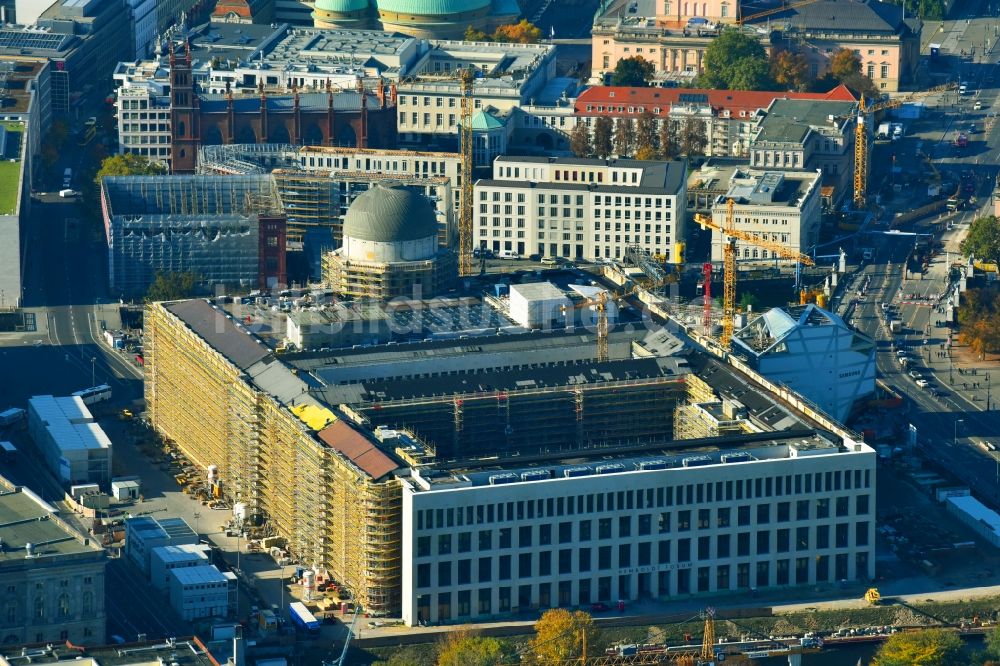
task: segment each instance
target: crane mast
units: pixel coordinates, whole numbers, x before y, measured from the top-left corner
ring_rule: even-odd
[[[460,73],[461,95],[460,134],[459,139],[461,154],[461,202],[459,228],[459,275],[465,277],[473,274],[473,238],[472,209],[473,203],[473,134],[472,130],[474,73],[469,69],[465,69]]]

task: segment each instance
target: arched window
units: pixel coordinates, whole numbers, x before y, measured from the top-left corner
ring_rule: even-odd
[[[17,622],[17,601],[8,601],[6,605],[5,615],[7,623],[13,623]]]
[[[45,602],[44,597],[37,597],[34,602],[35,612],[35,617],[40,619],[45,617]]]
[[[185,128],[185,124],[183,121],[179,121],[177,127],[178,137],[182,137],[186,136]]]
[[[58,616],[62,618],[67,617],[70,611],[70,605],[69,598],[68,594],[64,593],[58,597]]]

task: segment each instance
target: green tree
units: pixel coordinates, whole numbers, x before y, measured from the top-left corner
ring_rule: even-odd
[[[705,123],[701,120],[689,117],[685,119],[681,127],[679,135],[679,149],[680,153],[688,156],[697,155],[704,155],[706,146],[708,142]]]
[[[745,312],[751,308],[756,308],[759,302],[758,296],[750,292],[743,292],[739,300],[739,309]]]
[[[889,637],[879,650],[874,661],[875,666],[947,666],[963,663],[961,656],[962,648],[962,641],[954,632],[941,629],[928,629],[921,631],[898,633]]]
[[[616,86],[630,86],[645,87],[649,85],[648,82],[654,74],[655,70],[653,63],[639,56],[619,60],[611,77],[611,85]]]
[[[588,643],[592,643],[595,631],[592,619],[589,613],[558,608],[547,610],[535,624],[535,637],[529,641],[528,652],[532,663],[542,666],[559,663],[580,657],[582,649],[583,634],[587,634]]]
[[[613,123],[611,119],[605,116],[601,116],[595,119],[593,133],[593,152],[598,158],[605,159],[613,153]]]
[[[635,133],[634,124],[631,118],[618,118],[616,124],[614,134],[614,152],[620,157],[630,157],[633,152]]]
[[[102,179],[107,176],[154,175],[161,175],[166,173],[165,167],[161,164],[146,157],[130,153],[121,153],[104,158],[101,162],[101,166],[94,178],[95,185],[100,188]]]
[[[757,90],[766,89],[771,85],[767,55],[761,42],[755,36],[726,27],[707,47],[704,56],[704,72],[698,79],[699,86],[704,88]]]
[[[145,298],[146,302],[177,300],[189,297],[193,294],[196,278],[193,273],[187,272],[183,273],[158,273],[147,291]]]
[[[861,72],[861,61],[860,56],[850,49],[844,48],[840,48],[831,56],[828,69],[832,76],[841,82],[850,75]]]
[[[773,49],[769,58],[770,75],[774,82],[783,89],[799,91],[805,89],[809,82],[809,67],[808,62],[804,54],[784,49]]]
[[[646,108],[636,121],[635,141],[636,151],[647,149],[651,150],[655,153],[657,138],[657,124],[656,117]]]
[[[436,666],[495,666],[510,657],[510,652],[501,641],[495,638],[479,636],[467,631],[460,630],[453,632],[449,632],[439,644]]]
[[[1000,659],[1000,626],[996,626],[984,635],[984,645],[986,654],[993,659]]]
[[[490,41],[490,36],[485,32],[475,29],[471,24],[467,26],[464,35],[464,41],[481,42]]]
[[[578,157],[590,157],[593,153],[593,149],[590,134],[590,129],[581,117],[577,124],[570,133],[570,148],[574,155]]]
[[[1000,218],[990,215],[975,219],[970,226],[967,234],[960,246],[961,253],[968,255],[987,263],[1000,263]]]

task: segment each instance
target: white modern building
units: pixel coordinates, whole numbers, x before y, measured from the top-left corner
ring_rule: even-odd
[[[511,249],[521,255],[537,254],[591,260],[623,257],[628,246],[638,246],[653,256],[670,263],[678,262],[685,236],[686,164],[681,162],[542,157],[498,157],[493,164],[493,178],[476,181],[474,197],[474,244],[498,252]]]
[[[199,537],[182,518],[172,518],[156,519],[149,515],[125,519],[125,555],[145,574],[150,574],[153,549],[160,547],[199,544]]]
[[[173,568],[170,572],[169,596],[171,605],[184,621],[192,621],[204,618],[226,618],[230,613],[230,591],[235,589],[236,582],[235,575],[223,573],[213,565]]]
[[[874,393],[876,376],[876,346],[872,340],[847,326],[839,316],[811,304],[796,307],[771,309],[734,334],[732,353],[745,359],[752,368],[772,381],[786,385],[815,404],[840,423],[847,419],[853,406],[857,401]]]
[[[151,57],[157,36],[157,0],[126,0],[131,16],[131,21],[134,33],[135,58],[140,59]]]
[[[780,587],[871,579],[875,566],[875,451],[866,444],[820,431],[737,435],[718,440],[718,447],[706,446],[703,439],[688,450],[678,444],[603,451],[600,457],[553,455],[522,466],[501,466],[494,461],[462,470],[413,469],[403,481],[403,575],[402,616],[405,623],[483,620],[520,611],[622,600],[662,599]]]
[[[737,170],[732,175],[726,195],[718,197],[712,206],[712,220],[716,226],[725,228],[728,212],[727,200],[734,200],[734,223],[736,229],[782,245],[791,251],[804,253],[818,241],[822,217],[822,209],[820,193],[823,174],[819,171]],[[779,258],[776,252],[736,241],[738,261],[751,263],[755,260],[774,260]],[[723,259],[725,239],[722,232],[712,231],[711,260],[720,263]]]
[[[57,397],[46,395],[32,397],[29,401],[28,418],[29,432],[53,474],[65,484],[110,482],[112,467],[112,443],[79,396]]]
[[[565,326],[567,318],[567,311],[571,306],[571,302],[565,293],[550,282],[542,282],[516,285],[511,285],[509,291],[509,317],[523,328],[530,329]]]
[[[189,567],[198,567],[210,564],[208,555],[210,548],[207,544],[185,544],[153,547],[150,552],[150,581],[153,587],[163,592],[168,592],[172,578],[170,573],[175,569]]]

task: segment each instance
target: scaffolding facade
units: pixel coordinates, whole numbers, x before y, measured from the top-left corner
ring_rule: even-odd
[[[159,273],[194,273],[199,282],[210,285],[222,284],[246,287],[257,285],[259,272],[259,215],[280,212],[280,201],[269,176],[187,176],[159,177],[106,177],[102,182],[102,198],[106,236],[109,249],[109,280],[113,290],[122,295],[134,296],[143,293]]]
[[[720,400],[711,386],[695,374],[688,375],[686,399],[675,406],[674,415],[673,440],[682,440],[715,437],[752,432],[756,430],[746,417],[745,408],[727,399]]]
[[[348,297],[387,300],[399,297],[408,298],[428,298],[444,292],[453,286],[457,272],[456,254],[449,250],[440,250],[434,258],[420,261],[388,262],[361,261],[349,259],[336,252],[327,253],[323,258],[323,281],[335,294]]]
[[[673,405],[685,399],[685,378],[655,377],[572,386],[532,388],[384,401],[356,407],[374,422],[410,431],[432,448],[439,461],[517,451],[522,455],[656,440],[673,431]]]
[[[245,502],[249,514],[263,517],[266,531],[286,539],[290,552],[303,564],[323,568],[349,589],[367,612],[379,615],[399,612],[401,581],[401,486],[391,475],[375,480],[336,450],[323,442],[288,407],[255,386],[247,375],[160,304],[146,306],[146,340],[145,393],[151,423],[158,432],[176,444],[185,457],[203,469],[217,465],[223,494],[230,502]]]

